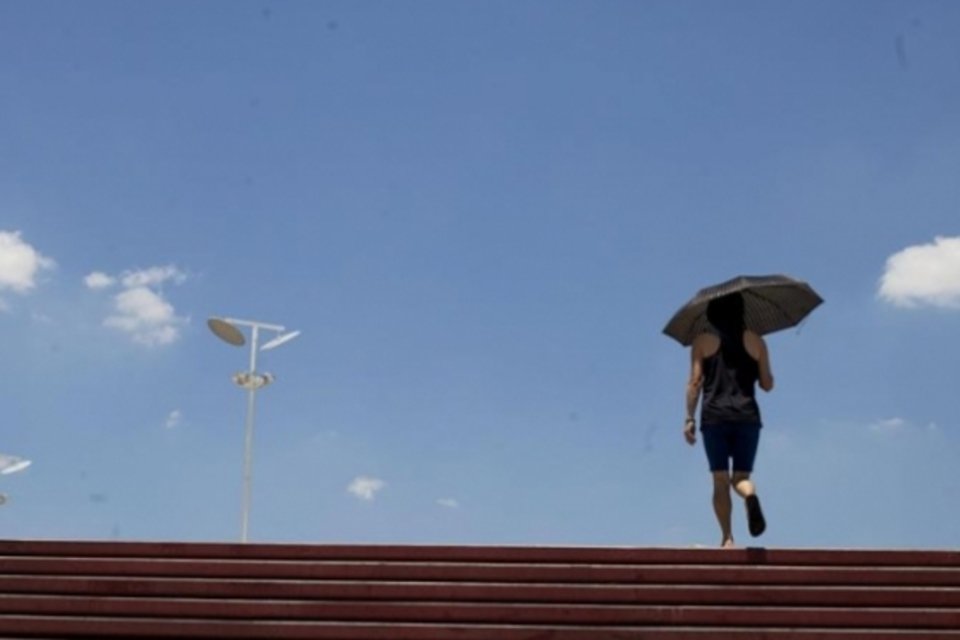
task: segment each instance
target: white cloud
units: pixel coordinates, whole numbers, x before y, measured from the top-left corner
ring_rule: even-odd
[[[908,427],[907,421],[899,417],[892,417],[894,418],[883,419],[869,425],[869,430],[879,433],[897,433]]]
[[[91,289],[103,289],[113,286],[116,282],[116,278],[113,277],[101,272],[93,272],[84,277],[84,282],[87,287]]]
[[[895,306],[911,308],[925,305],[946,308],[960,308],[960,236],[950,237],[936,237],[933,243],[908,247],[892,255],[887,259],[885,271],[880,282],[879,297]]]
[[[460,506],[459,502],[453,498],[443,498],[436,500],[437,504],[445,508],[452,509],[458,509]]]
[[[22,240],[20,232],[0,231],[0,291],[7,289],[21,294],[29,291],[36,286],[37,279],[41,272],[55,267],[55,262],[51,259],[40,254],[34,247]]]
[[[177,409],[170,412],[166,419],[165,424],[166,429],[172,429],[177,427],[181,424],[182,420],[182,412],[178,409]]]
[[[347,491],[362,500],[371,501],[375,498],[376,493],[382,490],[387,485],[384,481],[377,478],[365,476],[359,476],[353,480],[347,488]]]
[[[104,325],[128,333],[134,341],[149,346],[165,345],[174,342],[179,336],[179,326],[186,320],[176,316],[173,306],[159,294],[146,287],[138,287],[123,291],[114,297],[114,314],[104,319]]]
[[[922,423],[898,417],[878,420],[867,425],[868,429],[875,434],[889,436],[901,434],[907,434],[914,436],[925,433],[931,436],[936,436],[940,430],[938,425],[934,422]]]
[[[126,333],[133,341],[148,346],[159,346],[171,344],[180,337],[180,327],[188,322],[187,318],[178,316],[173,306],[160,291],[152,288],[169,281],[179,284],[186,280],[186,275],[174,266],[165,266],[125,272],[118,278],[95,270],[83,279],[87,287],[93,289],[105,289],[119,282],[123,289],[113,297],[113,313],[103,321],[104,326]]]
[[[161,267],[151,267],[147,269],[125,272],[121,277],[121,281],[124,287],[129,288],[134,288],[159,285],[169,280],[173,281],[176,285],[184,282],[186,278],[185,274],[172,265]]]

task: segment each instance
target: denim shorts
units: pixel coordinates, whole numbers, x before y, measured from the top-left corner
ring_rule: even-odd
[[[730,471],[732,462],[732,471],[752,472],[760,435],[761,424],[757,423],[747,424],[721,423],[701,426],[701,431],[705,449],[711,471]]]

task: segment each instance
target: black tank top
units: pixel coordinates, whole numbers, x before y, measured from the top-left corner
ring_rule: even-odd
[[[759,376],[759,365],[744,348],[742,336],[734,337],[719,332],[720,346],[716,353],[703,360],[704,385],[701,412],[701,425],[706,426],[722,423],[745,424],[757,424],[761,423],[759,407],[755,399],[755,385]]]

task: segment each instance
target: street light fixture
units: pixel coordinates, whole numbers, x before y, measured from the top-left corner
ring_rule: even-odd
[[[17,456],[0,453],[0,474],[5,475],[16,473],[25,469],[31,465],[32,461]],[[8,498],[6,494],[0,493],[0,505],[6,504]]]
[[[208,326],[214,334],[225,342],[234,346],[243,346],[247,343],[244,334],[238,327],[247,327],[251,329],[249,370],[236,373],[232,378],[234,383],[248,392],[247,409],[245,424],[245,447],[244,451],[241,541],[246,543],[248,539],[249,516],[251,497],[252,471],[252,456],[255,401],[256,391],[270,384],[275,379],[271,373],[259,373],[255,370],[260,330],[275,332],[277,336],[265,343],[259,350],[268,350],[279,346],[297,337],[301,331],[285,332],[285,327],[259,322],[228,318],[210,317],[208,321]]]
[[[24,470],[32,464],[32,461],[17,456],[0,453],[0,474],[7,475],[15,473]]]

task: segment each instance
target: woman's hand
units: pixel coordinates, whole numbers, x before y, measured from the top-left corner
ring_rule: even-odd
[[[696,441],[696,421],[692,418],[688,418],[685,422],[683,430],[684,436],[688,444],[695,445]]]

